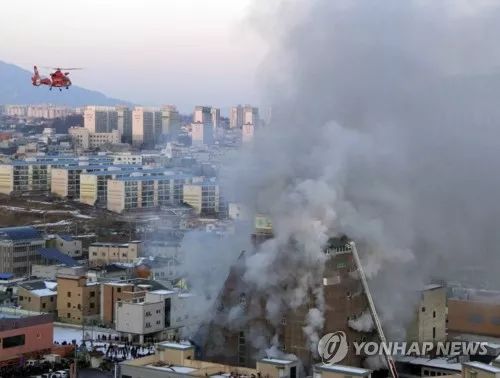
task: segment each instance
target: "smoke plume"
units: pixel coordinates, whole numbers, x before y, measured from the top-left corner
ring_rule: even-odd
[[[477,288],[498,285],[500,227],[500,177],[493,168],[500,160],[499,136],[500,118],[500,46],[496,40],[500,30],[500,3],[482,1],[398,0],[375,1],[314,0],[306,1],[259,2],[252,19],[269,47],[269,55],[262,64],[261,79],[264,99],[272,108],[272,118],[267,126],[259,130],[253,143],[231,158],[223,174],[227,196],[256,212],[266,213],[272,219],[275,238],[264,243],[257,252],[245,260],[244,281],[251,290],[266,294],[266,318],[275,325],[287,310],[298,308],[314,298],[314,311],[310,312],[305,330],[311,343],[316,340],[324,304],[320,287],[324,258],[323,247],[330,236],[345,233],[357,243],[384,327],[392,337],[402,337],[407,323],[412,317],[419,290],[431,279],[463,279],[457,274],[464,266],[477,273],[469,278]]]

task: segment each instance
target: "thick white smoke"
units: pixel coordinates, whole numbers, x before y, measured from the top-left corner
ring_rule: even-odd
[[[373,331],[375,327],[371,313],[368,311],[364,311],[362,315],[355,319],[352,319],[348,321],[348,325],[353,329],[360,332],[369,332]]]
[[[271,9],[262,1],[254,18],[269,44],[269,56],[263,64],[262,80],[266,99],[272,107],[272,120],[266,129],[260,130],[253,144],[232,158],[224,174],[227,194],[253,211],[267,213],[273,221],[275,238],[264,243],[258,252],[245,260],[244,282],[255,291],[266,294],[266,318],[275,325],[287,310],[298,308],[313,298],[316,310],[310,311],[305,331],[311,343],[316,340],[325,303],[318,285],[322,277],[323,247],[330,236],[344,233],[357,242],[384,325],[392,336],[402,336],[407,322],[411,319],[420,288],[431,278],[457,278],[456,273],[463,265],[481,273],[476,275],[478,287],[498,284],[500,234],[496,231],[500,224],[500,176],[496,175],[494,167],[499,160],[500,92],[500,46],[496,41],[500,26],[500,4],[478,1],[373,1],[314,0],[310,1],[285,1]]]

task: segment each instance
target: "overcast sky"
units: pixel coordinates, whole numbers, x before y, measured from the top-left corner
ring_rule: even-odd
[[[264,51],[263,45],[252,30],[247,21],[251,0],[39,0],[3,1],[0,13],[0,60],[30,69],[33,64],[44,66],[86,67],[83,71],[74,72],[72,76],[75,84],[101,91],[110,96],[150,105],[170,103],[177,104],[183,111],[190,110],[196,104],[211,104],[224,107],[237,103],[253,103],[258,101],[255,83],[255,73]]]

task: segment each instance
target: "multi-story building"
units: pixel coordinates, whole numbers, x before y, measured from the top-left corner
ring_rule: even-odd
[[[57,290],[53,290],[55,285],[44,281],[26,281],[19,284],[17,293],[19,306],[24,310],[32,311],[42,313],[57,313]]]
[[[88,130],[91,133],[109,133],[114,130],[118,130],[118,115],[117,111],[114,107],[100,106],[87,106],[84,110],[84,128]]]
[[[132,113],[132,145],[139,147],[152,147],[158,142],[162,131],[162,112],[156,109],[140,107],[136,107]]]
[[[50,353],[53,346],[53,315],[49,314],[24,317],[0,317],[0,339],[2,343],[0,347],[0,366],[11,364],[18,365],[20,362],[30,358],[37,358],[38,356]]]
[[[142,344],[149,335],[153,335],[163,331],[165,325],[164,302],[160,301],[155,302],[151,302],[135,300],[130,302],[123,302],[121,301],[116,303],[116,320],[115,327],[116,331],[120,332],[129,336],[130,341],[138,341]]]
[[[109,165],[113,163],[113,158],[109,156],[99,155],[91,156],[38,156],[24,160],[16,160],[9,163],[0,164],[0,193],[7,194],[17,194],[29,192],[38,192],[42,193],[50,191],[52,168],[59,168],[83,165]]]
[[[415,317],[408,330],[407,334],[407,338],[412,341],[425,342],[431,341],[436,342],[446,340],[446,329],[447,295],[445,286],[435,284],[426,286],[422,291],[419,304],[416,310]]]
[[[218,214],[220,207],[220,196],[218,183],[213,180],[205,180],[201,182],[194,182],[189,184],[185,184],[183,188],[183,202],[191,206],[197,214],[210,215]]]
[[[258,108],[250,106],[251,105],[245,105],[243,108],[243,125],[248,124],[255,125],[253,126],[258,126],[259,124],[259,113]]]
[[[125,262],[127,263],[132,262],[142,255],[142,241],[132,241],[127,243],[99,243],[101,242],[92,243],[89,247],[89,264],[92,266],[101,266],[117,262]]]
[[[28,275],[32,264],[40,263],[41,257],[36,251],[45,246],[45,239],[41,232],[33,227],[14,227],[0,228],[0,272],[12,272],[17,276]]]
[[[53,168],[51,176],[51,193],[64,198],[80,198],[80,186],[82,173],[107,172],[110,168],[112,173],[114,169],[119,169],[121,168],[129,170],[134,169],[131,167],[126,167],[102,165],[83,165],[79,166],[74,166],[58,168]]]
[[[165,170],[163,169],[143,169],[145,166],[141,166],[129,165],[131,166],[111,167],[106,170],[89,173],[80,173],[80,192],[79,201],[92,206],[99,206],[106,207],[107,203],[107,181],[122,177],[139,176],[147,176],[162,175]]]
[[[117,114],[117,129],[120,133],[121,137],[121,141],[124,143],[132,144],[132,111],[128,107],[124,106],[119,106],[116,108]]]
[[[136,209],[142,209],[155,208],[160,206],[175,205],[182,203],[183,193],[183,185],[191,181],[191,177],[179,175],[165,175],[161,176],[135,176],[123,177],[107,180],[107,209],[111,211],[119,213]]]
[[[121,143],[121,135],[119,130],[113,130],[109,132],[92,132],[85,128],[81,127],[71,127],[68,129],[68,133],[73,141],[73,142],[76,147],[85,150],[94,149],[107,144],[117,144]]]
[[[58,274],[57,279],[57,309],[59,321],[77,324],[82,324],[85,320],[98,319],[100,314],[100,285],[96,282],[90,282],[85,274],[77,271],[72,274]]]
[[[119,153],[112,155],[113,159],[113,164],[120,165],[142,165],[143,163],[143,156],[140,154],[134,154],[129,152],[125,152],[123,153]]]
[[[48,239],[46,243],[47,247],[53,247],[66,255],[76,258],[81,257],[83,252],[82,244],[81,240],[76,239],[70,235],[64,234],[55,234],[52,239]]]
[[[71,108],[49,105],[5,105],[5,114],[11,116],[31,118],[40,118],[51,119],[63,117],[67,116],[74,112]]]
[[[116,304],[121,301],[126,302],[130,302],[142,300],[144,299],[146,292],[146,288],[133,282],[129,281],[125,282],[122,281],[118,282],[109,282],[101,284],[101,323],[114,328],[116,317]]]
[[[193,146],[210,145],[214,144],[214,132],[211,123],[193,122],[191,125],[191,132],[192,144]]]
[[[138,378],[142,377],[155,378],[167,377],[176,378],[180,378],[188,376],[195,377],[253,377],[276,378],[298,378],[300,366],[299,361],[295,360],[265,358],[258,361],[255,369],[234,365],[227,365],[205,361],[195,359],[195,347],[187,343],[179,343],[166,341],[158,344],[154,355],[143,358],[125,361],[120,364],[120,378]],[[342,377],[350,377],[348,374]],[[328,376],[327,378],[337,378]]]
[[[181,126],[180,115],[178,111],[175,106],[171,105],[167,105],[162,108],[162,134],[169,135],[174,139],[179,135]]]
[[[194,110],[193,117],[193,123],[204,123],[212,125],[212,108],[208,106],[196,106]]]
[[[229,125],[231,129],[241,128],[244,123],[243,107],[240,105],[236,105],[238,106],[231,107],[229,117]]]
[[[303,305],[285,312],[279,325],[272,325],[264,316],[266,310],[262,307],[266,300],[266,294],[248,287],[240,280],[245,274],[245,264],[246,254],[242,254],[240,258],[229,274],[216,306],[218,311],[209,329],[207,341],[203,348],[207,351],[207,357],[213,361],[254,367],[255,357],[259,352],[249,341],[249,335],[257,329],[266,330],[262,335],[276,335],[281,348],[284,353],[296,355],[302,362],[308,373],[316,361],[304,329],[307,325],[307,317],[309,309],[317,307],[313,294]],[[350,341],[372,340],[375,336],[373,326],[363,330],[355,325],[356,320],[368,313],[368,301],[362,286],[353,254],[353,246],[346,237],[330,239],[325,247],[326,260],[322,278],[317,279],[324,296],[323,327],[318,333],[325,334],[342,330]],[[239,306],[244,313],[253,314],[249,320],[243,321],[237,327],[225,328],[228,323],[227,318],[230,314],[229,310]],[[350,349],[342,362],[351,366],[362,366],[364,356],[356,355],[354,350]],[[263,232],[256,232],[252,239],[257,245],[272,237],[272,230]],[[223,347],[213,344],[212,331],[224,337],[225,343]]]
[[[221,123],[220,110],[219,108],[212,107],[211,110],[211,120],[212,126],[214,130],[221,127]]]

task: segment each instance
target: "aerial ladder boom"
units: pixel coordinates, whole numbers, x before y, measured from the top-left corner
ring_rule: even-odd
[[[352,253],[356,265],[358,270],[359,276],[363,286],[369,306],[370,312],[375,326],[381,342],[385,345],[387,343],[373,300],[368,285],[364,271],[362,267],[356,247],[355,243],[351,241]],[[394,360],[390,354],[388,353],[386,348],[383,348],[384,352],[384,357],[386,361],[389,371],[391,378],[398,378],[398,374],[396,369]]]

